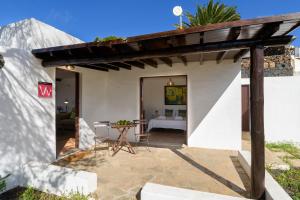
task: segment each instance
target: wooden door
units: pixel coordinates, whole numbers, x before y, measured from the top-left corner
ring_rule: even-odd
[[[249,85],[242,85],[242,131],[250,131],[250,125],[249,127],[250,121],[250,100]]]

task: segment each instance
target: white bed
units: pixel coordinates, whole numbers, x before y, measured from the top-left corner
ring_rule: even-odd
[[[157,117],[159,118],[151,119],[149,122],[147,131],[149,132],[152,128],[158,128],[173,129],[177,129],[186,131],[186,120],[181,118],[174,118],[172,117],[168,118],[164,117],[166,118]]]

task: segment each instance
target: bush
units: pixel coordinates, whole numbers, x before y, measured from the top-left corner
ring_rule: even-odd
[[[94,40],[94,42],[105,42],[117,40],[124,40],[122,41],[127,40],[125,38],[114,36],[110,36],[103,38],[101,38],[97,36]]]

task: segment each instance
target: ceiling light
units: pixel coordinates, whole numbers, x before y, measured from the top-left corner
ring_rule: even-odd
[[[72,65],[68,65],[64,67],[68,70],[75,70],[75,67]]]

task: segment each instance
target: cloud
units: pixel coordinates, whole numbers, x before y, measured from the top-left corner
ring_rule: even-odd
[[[67,23],[71,21],[73,17],[72,18],[72,14],[67,10],[61,11],[59,11],[55,9],[51,9],[49,15],[47,16],[51,19],[65,23]]]

